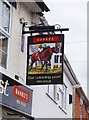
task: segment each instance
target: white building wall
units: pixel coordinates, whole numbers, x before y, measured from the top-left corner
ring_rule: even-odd
[[[26,81],[26,66],[27,62],[26,58],[27,54],[27,35],[25,35],[24,48],[24,52],[21,52],[21,42],[22,28],[22,24],[20,22],[20,18],[22,18],[23,17],[28,24],[29,25],[31,25],[31,17],[32,13],[28,11],[28,10],[20,1],[17,5],[17,9],[13,8],[12,7],[11,14],[11,27],[10,36],[8,50],[8,54],[7,69],[5,69],[1,67],[0,66],[0,71],[5,74],[12,77],[13,78],[15,78],[15,75],[18,75],[20,77],[20,81],[25,83]]]
[[[10,51],[11,56],[10,54],[11,60],[10,58],[9,66],[12,67],[8,69],[12,71],[9,71],[11,74],[13,70],[13,75],[15,75],[15,74],[19,76],[21,76],[19,77],[23,79],[22,80],[26,80],[26,76],[25,78],[26,72],[26,57],[27,53],[26,55],[27,51],[27,36],[24,42],[24,52],[21,52],[21,42],[22,28],[22,24],[20,24],[20,18],[23,18],[21,17],[25,18],[25,20],[29,23],[27,24],[31,24],[31,16],[30,12],[28,12],[26,8],[23,4],[19,3],[17,7],[19,9],[15,10],[17,9],[13,9],[13,16],[12,27],[12,31],[11,35],[12,33],[11,39],[11,43],[12,41],[11,48],[12,46],[11,50],[14,49],[12,50],[14,51]],[[17,65],[16,66],[16,67],[13,66]],[[22,82],[24,81],[20,81]]]
[[[69,81],[66,75],[64,73],[64,82],[67,87],[66,100],[66,110],[64,110],[58,106],[56,101],[52,100],[49,96],[48,94],[47,96],[47,85],[43,86],[31,86],[31,87],[33,90],[33,102],[32,107],[33,105],[32,110],[32,116],[35,116],[37,118],[72,118],[72,104],[69,104],[69,94],[73,95],[72,94],[72,85]]]

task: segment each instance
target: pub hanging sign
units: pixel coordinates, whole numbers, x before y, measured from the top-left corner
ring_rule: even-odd
[[[27,84],[30,85],[36,85],[53,84],[63,84],[63,62],[64,46],[64,34],[59,34],[55,35],[45,35],[29,36],[28,39],[28,44],[27,61]]]

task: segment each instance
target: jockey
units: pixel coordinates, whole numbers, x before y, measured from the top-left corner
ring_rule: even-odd
[[[41,44],[37,44],[38,50],[37,54],[35,55],[38,56],[38,60],[41,61],[39,55],[39,54],[43,49]]]
[[[38,52],[36,53],[36,57],[37,56],[39,61],[41,61],[40,58],[39,53],[43,51],[41,50],[44,50],[48,48],[49,47],[50,49],[50,46],[47,46],[45,43],[43,47],[41,44],[37,44],[36,46],[38,47]]]

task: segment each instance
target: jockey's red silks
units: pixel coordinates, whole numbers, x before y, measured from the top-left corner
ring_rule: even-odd
[[[45,61],[49,60],[49,56],[52,55],[53,51],[52,53],[52,48],[46,48],[46,49],[39,53],[40,60],[44,61]],[[39,59],[37,55],[37,53],[33,53],[31,56],[33,62],[36,61],[38,61]]]

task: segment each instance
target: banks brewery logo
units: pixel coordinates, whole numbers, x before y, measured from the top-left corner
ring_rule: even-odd
[[[42,43],[47,42],[47,43],[54,42],[58,42],[58,38],[59,40],[58,36],[47,36],[45,37],[34,37],[33,39],[33,43],[42,42]]]
[[[5,96],[9,96],[9,94],[7,92],[7,87],[9,84],[7,79],[5,83],[3,80],[0,80],[0,94],[4,94]]]

